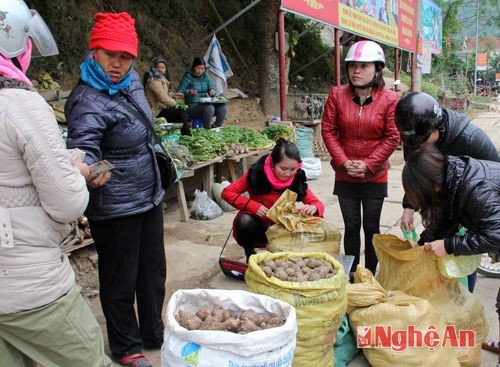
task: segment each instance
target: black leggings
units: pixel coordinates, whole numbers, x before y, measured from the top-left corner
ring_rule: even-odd
[[[250,255],[255,254],[254,247],[260,247],[267,245],[267,238],[265,234],[266,231],[269,226],[261,221],[258,217],[245,213],[237,215],[234,225],[235,237],[237,244],[244,248],[247,259]]]
[[[361,243],[360,235],[361,223],[361,206],[363,213],[363,229],[365,237],[365,267],[375,274],[376,267],[378,262],[372,242],[373,235],[380,233],[380,219],[384,198],[355,198],[340,196],[338,198],[342,214],[345,227],[344,244],[344,248],[346,255],[354,255],[355,259],[353,264],[352,271],[354,272],[359,263]]]

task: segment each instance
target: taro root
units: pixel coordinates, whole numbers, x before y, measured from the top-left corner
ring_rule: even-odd
[[[253,310],[237,311],[232,311],[219,306],[212,308],[204,306],[197,310],[195,314],[181,310],[175,315],[175,319],[179,322],[179,324],[189,330],[214,330],[225,331],[243,334],[250,332],[269,328],[282,326],[286,321],[284,318],[272,313],[259,313]]]
[[[324,259],[306,258],[294,257],[287,260],[282,260],[278,259],[274,260],[269,260],[264,263],[259,265],[267,277],[275,277],[283,281],[299,282],[312,281],[316,281],[322,279],[330,278],[337,273],[332,264],[328,260]]]

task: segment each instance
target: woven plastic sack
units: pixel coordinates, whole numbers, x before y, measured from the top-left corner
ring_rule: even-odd
[[[474,347],[453,348],[462,366],[478,366],[480,362],[481,345],[488,335],[488,325],[486,320],[482,303],[454,278],[447,278],[439,272],[437,256],[433,253],[419,246],[413,247],[410,241],[404,240],[392,235],[386,235],[378,234],[373,237],[373,244],[379,261],[380,269],[376,278],[385,289],[398,290],[413,296],[428,300],[444,317],[446,324],[453,325],[459,330],[473,330],[475,334],[475,343]]]
[[[349,322],[347,315],[344,315],[340,328],[339,328],[334,346],[334,367],[346,367],[354,358],[361,351],[357,348],[355,339],[353,333],[350,327]]]
[[[271,252],[283,252],[287,251],[296,252],[324,252],[331,255],[340,253],[341,234],[339,230],[327,223],[327,221],[319,217],[305,217],[299,214],[296,207],[295,201],[297,197],[296,193],[287,189],[269,210],[267,216],[276,223],[267,229],[266,236],[268,241],[267,250]]]
[[[271,296],[286,302],[295,307],[297,315],[297,323],[298,327],[296,351],[293,364],[294,367],[332,367],[334,363],[333,347],[337,331],[340,325],[346,309],[347,299],[345,291],[346,281],[343,266],[330,255],[323,253],[304,253],[282,252],[278,253],[262,252],[250,257],[248,270],[245,275],[245,281],[250,291]],[[258,265],[272,259],[280,259],[285,260],[294,257],[325,259],[331,262],[337,272],[333,277],[316,281],[304,282],[287,282],[274,277],[268,278]]]
[[[273,298],[239,290],[191,289],[193,290],[178,290],[172,296],[167,307],[164,343],[161,349],[162,367],[203,367],[226,366],[276,366],[291,367],[295,348],[297,327],[296,322],[296,314],[294,308],[288,304]],[[270,312],[286,318],[285,324],[279,327],[259,330],[245,334],[239,334],[225,331],[203,330],[189,330],[179,325],[174,316],[181,310],[194,312],[203,306],[214,307],[221,306],[232,311],[254,310],[259,313]]]
[[[299,150],[301,158],[314,158],[313,147],[313,131],[311,128],[303,127],[297,127],[295,131],[296,140],[296,144]]]
[[[321,160],[318,158],[303,158],[302,161],[302,169],[305,173],[308,180],[312,180],[316,179],[320,177],[322,173],[322,169]]]
[[[414,335],[420,333],[422,342],[428,330],[433,330],[440,336],[444,336],[445,324],[443,316],[433,308],[429,302],[421,298],[411,296],[399,291],[386,291],[375,279],[370,271],[359,264],[355,274],[355,283],[347,285],[350,312],[349,321],[364,354],[372,366],[376,367],[399,366],[436,366],[459,367],[459,363],[451,345],[438,345],[433,348],[419,344],[418,337],[412,339],[410,334],[400,334],[400,338],[389,338],[389,345],[381,345],[382,339],[376,330],[377,327],[384,327],[384,334],[389,332],[415,330]],[[360,294],[365,292],[365,297]]]

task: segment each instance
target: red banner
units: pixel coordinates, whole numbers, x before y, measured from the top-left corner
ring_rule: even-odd
[[[282,9],[286,11],[322,22],[327,24],[376,41],[413,52],[415,52],[417,47],[416,22],[416,0],[282,0]]]

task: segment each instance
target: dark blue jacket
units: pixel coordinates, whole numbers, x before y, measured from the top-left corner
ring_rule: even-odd
[[[80,148],[86,153],[85,162],[91,164],[101,160],[107,160],[115,166],[111,173],[111,178],[107,184],[97,189],[90,188],[90,200],[85,214],[92,220],[106,220],[143,213],[160,204],[164,194],[160,181],[158,168],[156,163],[151,133],[140,121],[137,116],[116,100],[125,100],[131,108],[140,111],[148,121],[152,121],[152,115],[139,77],[134,70],[131,85],[114,97],[105,92],[101,92],[81,82],[72,91],[65,105],[65,113],[68,124],[68,133],[67,148]]]
[[[192,69],[188,69],[181,80],[177,92],[185,94],[185,100],[188,105],[195,104],[199,103],[201,97],[209,97],[208,92],[211,89],[213,89],[213,84],[211,78],[206,71],[200,76],[197,76]],[[194,96],[187,92],[188,89],[192,89],[197,90],[198,94]]]

